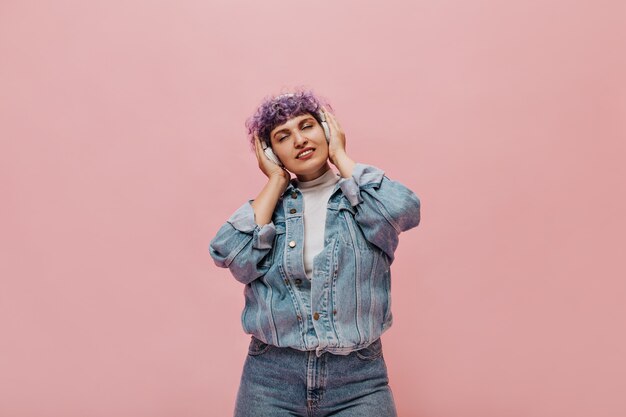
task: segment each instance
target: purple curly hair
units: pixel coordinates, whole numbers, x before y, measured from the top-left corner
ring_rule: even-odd
[[[270,134],[273,129],[294,117],[309,113],[320,122],[317,113],[323,106],[332,112],[332,108],[328,102],[319,98],[311,91],[298,89],[295,92],[266,97],[253,115],[246,120],[245,125],[247,130],[251,148],[254,149],[254,132],[258,134],[260,140],[264,141],[266,144],[271,145]]]

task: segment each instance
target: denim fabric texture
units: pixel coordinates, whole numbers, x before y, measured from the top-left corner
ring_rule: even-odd
[[[392,391],[388,384],[387,370],[382,351],[381,339],[376,340],[367,347],[347,355],[324,354],[320,358],[312,351],[305,352],[290,348],[280,348],[265,343],[252,336],[239,387],[234,413],[234,417],[283,417],[287,416],[320,417],[330,416],[341,417],[397,417]]]
[[[243,204],[221,227],[209,244],[209,252],[217,266],[230,269],[234,278],[244,284],[245,305],[241,317],[243,330],[265,344],[313,352],[320,358],[325,351],[337,355],[348,355],[373,343],[392,325],[390,269],[401,233],[418,225],[420,220],[420,200],[413,192],[399,182],[389,179],[382,170],[371,165],[356,163],[351,178],[342,178],[336,185],[328,201],[323,250],[314,257],[312,280],[306,277],[303,261],[304,227],[303,214],[303,198],[294,181],[290,182],[276,206],[270,223],[260,226],[255,223],[251,199]]]

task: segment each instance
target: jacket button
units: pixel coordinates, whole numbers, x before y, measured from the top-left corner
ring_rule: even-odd
[[[297,192],[292,192],[291,196],[293,199],[297,199]]]
[[[292,248],[294,248],[296,246],[296,242],[292,240],[292,241],[289,242],[289,246]]]
[[[292,208],[291,210],[290,208],[290,213],[293,214],[294,214],[298,211],[294,208]]]
[[[298,286],[299,285],[302,283],[302,280],[298,278],[296,280],[295,278],[295,282]]]
[[[319,319],[319,313],[317,312],[315,312],[313,316],[314,320],[318,321],[317,320]]]

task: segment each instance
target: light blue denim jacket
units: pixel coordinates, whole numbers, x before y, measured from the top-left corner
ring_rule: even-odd
[[[324,248],[314,259],[312,279],[306,278],[303,260],[304,229],[303,210],[303,197],[293,179],[277,203],[270,223],[260,226],[255,223],[251,199],[243,204],[221,227],[209,244],[209,252],[218,267],[228,267],[235,278],[244,284],[245,305],[241,317],[244,331],[269,344],[301,350],[315,350],[318,357],[324,352],[343,355],[368,346],[392,325],[390,269],[398,243],[398,234],[418,225],[420,220],[420,200],[413,192],[400,183],[385,176],[383,171],[371,165],[356,163],[351,178],[342,178],[335,186],[327,205]]]

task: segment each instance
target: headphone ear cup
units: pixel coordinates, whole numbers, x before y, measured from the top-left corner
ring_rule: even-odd
[[[328,124],[325,120],[321,124],[324,131],[327,142],[330,142],[330,132]]]
[[[264,149],[264,152],[268,159],[274,163],[282,167],[283,165],[270,147],[268,147]]]
[[[324,112],[320,109],[317,113],[318,118],[322,127],[324,131],[325,136],[328,143],[330,142],[330,131]]]

